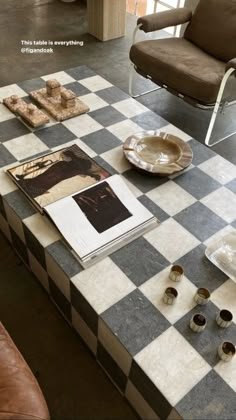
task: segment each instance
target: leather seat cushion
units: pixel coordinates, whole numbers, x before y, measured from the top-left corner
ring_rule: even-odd
[[[0,420],[49,420],[49,414],[47,406],[40,388],[30,369],[13,342],[2,324],[0,322]]]
[[[225,72],[225,62],[216,59],[206,53],[189,41],[183,38],[169,38],[157,40],[148,40],[135,43],[131,48],[130,53],[130,59],[138,68],[141,72],[150,76],[156,82],[162,83],[182,94],[190,97],[204,104],[210,104],[215,102],[218,92],[220,84]]]

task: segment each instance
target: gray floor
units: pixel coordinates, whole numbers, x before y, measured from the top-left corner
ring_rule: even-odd
[[[60,420],[81,419],[135,419],[136,415],[96,364],[93,358],[76,335],[61,317],[35,279],[25,268],[14,254],[4,238],[0,235],[0,318],[7,328],[37,377],[47,399],[52,418]],[[131,42],[131,34],[137,18],[128,15],[126,37],[104,43],[98,41],[87,33],[86,10],[82,2],[78,1],[70,4],[63,3],[58,0],[9,0],[4,2],[0,0],[0,86],[6,85],[83,64],[87,65],[123,90],[128,91],[128,72],[129,68],[128,53]],[[203,141],[209,118],[209,114],[192,108],[164,91],[164,89],[139,99],[145,105],[197,139]],[[30,40],[36,39],[55,40],[77,40],[84,41],[84,47],[58,47],[53,55],[29,55],[20,53],[21,39]],[[213,148],[221,155],[236,163],[236,135]],[[223,121],[221,116],[216,130],[218,136],[222,136],[233,123],[234,107],[228,112]],[[146,82],[137,79],[139,88],[145,88]]]

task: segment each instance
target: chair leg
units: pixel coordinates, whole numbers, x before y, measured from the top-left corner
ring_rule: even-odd
[[[225,74],[222,80],[220,88],[218,94],[217,98],[212,115],[209,125],[207,133],[205,139],[205,144],[210,147],[228,138],[234,134],[236,133],[231,134],[210,144],[210,140],[215,123],[216,119],[221,103],[221,101],[227,81],[230,76],[235,70],[236,69],[230,68]]]
[[[161,89],[159,86],[155,88],[144,92],[140,94],[136,94],[136,96],[133,92],[133,77],[135,73],[135,71],[133,63],[129,63],[132,65],[130,65],[129,80],[129,95],[134,98],[137,98],[144,95],[155,91]]]

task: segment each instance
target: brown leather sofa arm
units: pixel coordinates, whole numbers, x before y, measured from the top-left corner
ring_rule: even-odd
[[[236,58],[234,58],[227,62],[225,71],[227,71],[231,68],[234,68],[236,71]],[[235,75],[236,77],[236,72]]]
[[[46,403],[40,388],[34,376],[29,367],[18,350],[4,327],[0,321],[0,420],[49,420],[50,417]]]
[[[141,17],[137,21],[137,25],[143,25],[139,28],[146,33],[166,28],[172,26],[177,26],[175,25],[183,24],[191,20],[192,13],[189,9],[185,8],[176,9],[155,13]]]

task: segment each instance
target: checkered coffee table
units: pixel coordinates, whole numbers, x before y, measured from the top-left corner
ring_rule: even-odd
[[[36,276],[66,318],[78,332],[105,371],[142,417],[146,419],[236,419],[236,356],[231,363],[221,362],[217,355],[217,347],[222,341],[229,340],[236,343],[236,326],[234,322],[229,329],[220,329],[215,322],[216,313],[223,307],[232,311],[236,320],[236,284],[206,259],[204,254],[207,245],[217,237],[236,228],[236,167],[150,111],[86,67],[82,66],[9,86],[0,89],[0,98],[15,94],[27,99],[28,91],[44,86],[44,81],[56,77],[62,84],[76,92],[90,107],[90,113],[60,123],[53,120],[44,128],[31,130],[0,104],[0,227],[20,256]],[[74,143],[77,144],[94,159],[112,173],[120,173],[140,202],[150,210],[161,221],[161,225],[85,271],[64,245],[60,235],[47,218],[37,213],[3,171],[11,165]],[[176,176],[158,178],[146,176],[135,171],[123,157],[122,143],[131,133],[145,129],[159,129],[178,135],[192,146],[194,156],[192,165],[184,172]],[[166,287],[173,284],[167,278],[172,263],[182,264],[186,276],[177,286],[179,293],[178,302],[173,306],[164,305],[162,296]],[[201,311],[207,316],[207,327],[201,334],[190,331],[189,322],[192,314]],[[192,298],[198,286],[209,288],[212,293],[210,302],[204,307],[197,307]]]

